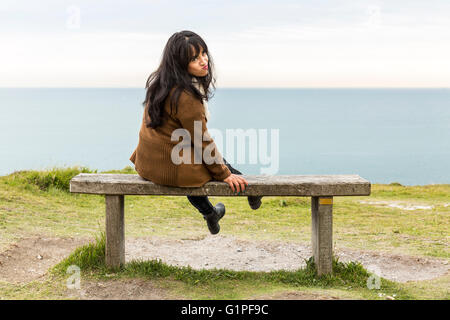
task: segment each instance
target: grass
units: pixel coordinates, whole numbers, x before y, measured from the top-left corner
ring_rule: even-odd
[[[397,183],[387,184],[373,184],[371,197],[335,197],[333,208],[333,236],[335,248],[343,247],[446,259],[450,257],[448,242],[449,238],[450,212],[449,199],[450,185],[404,186]],[[71,255],[71,259],[84,270],[87,277],[105,277],[101,255],[101,232],[105,229],[104,220],[105,208],[104,197],[94,195],[72,194],[68,192],[68,184],[71,178],[80,172],[98,172],[85,167],[70,167],[36,171],[19,171],[0,178],[0,252],[21,238],[36,235],[63,237],[98,238],[90,247],[81,247]],[[355,265],[345,265],[335,261],[337,273],[334,278],[317,280],[308,270],[314,261],[309,261],[306,269],[293,272],[259,273],[234,272],[227,270],[215,270],[199,271],[168,266],[158,261],[135,261],[116,274],[117,278],[150,278],[181,296],[198,298],[211,297],[224,297],[245,298],[255,295],[286,290],[298,290],[316,292],[332,292],[342,297],[365,298],[379,298],[375,292],[364,287],[361,278],[364,272]],[[262,207],[256,211],[250,209],[244,197],[211,197],[212,203],[223,202],[227,205],[227,215],[221,224],[221,234],[245,239],[310,242],[311,230],[310,198],[294,197],[264,197]],[[202,238],[208,233],[204,222],[185,197],[139,196],[127,196],[125,202],[127,237],[153,236],[182,239]],[[392,284],[383,280],[387,286],[384,290],[405,299],[425,297],[430,298],[448,298],[449,277],[444,277],[438,281],[423,281],[407,284]],[[0,283],[0,296],[14,297],[43,297],[46,291],[42,288],[37,290],[37,284],[17,285]],[[412,204],[433,205],[432,209],[410,211],[379,204],[360,203],[361,200],[376,202],[386,201]],[[55,272],[53,282],[44,284],[45,289],[59,283],[64,286],[62,273]],[[103,173],[136,173],[130,166],[120,170],[107,171]],[[48,292],[60,292],[49,288]]]
[[[93,171],[85,167],[77,167],[59,168],[55,167],[48,170],[41,171],[29,170],[18,171],[11,174],[7,177],[9,178],[5,180],[5,184],[16,186],[23,186],[25,189],[30,190],[30,186],[35,186],[43,191],[47,191],[51,188],[64,191],[69,191],[70,180],[79,173],[96,173],[97,169]]]

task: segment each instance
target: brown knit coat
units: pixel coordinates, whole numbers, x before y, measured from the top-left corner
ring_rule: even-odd
[[[206,164],[204,160],[199,164],[194,163],[194,121],[202,121],[202,138],[206,130],[206,135],[210,137],[207,131],[205,112],[202,102],[186,91],[183,91],[180,95],[178,105],[178,110],[171,112],[169,104],[170,99],[175,89],[173,87],[165,101],[165,110],[163,118],[163,124],[155,129],[145,126],[149,121],[149,116],[147,110],[148,106],[144,109],[142,122],[139,134],[139,141],[137,147],[129,159],[135,165],[135,169],[142,178],[149,180],[157,184],[182,187],[198,187],[203,185],[210,180],[222,181],[232,173],[224,163],[218,163]],[[186,163],[176,164],[172,162],[171,157],[172,148],[181,141],[171,141],[171,136],[173,131],[179,128],[184,128],[189,131],[191,138],[191,163]],[[222,159],[221,155],[215,147],[215,142],[211,139],[210,141],[202,141],[202,155],[204,149],[213,142],[214,145],[212,155]],[[180,151],[180,158],[184,151]]]

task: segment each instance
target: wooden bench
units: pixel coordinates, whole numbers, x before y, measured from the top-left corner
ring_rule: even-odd
[[[243,175],[249,184],[242,196],[254,195],[311,197],[312,229],[312,251],[318,275],[332,273],[332,257],[333,253],[332,230],[332,212],[333,196],[367,196],[371,193],[371,183],[357,175],[283,175],[273,176],[251,175]],[[125,263],[124,208],[124,195],[154,195],[177,196],[197,195],[220,196],[235,196],[226,182],[210,181],[202,187],[185,188],[164,186],[155,184],[142,178],[138,175],[124,174],[97,174],[81,173],[72,179],[70,183],[70,192],[77,193],[105,195],[106,207],[106,266],[111,267],[117,267]],[[263,199],[262,209],[265,204]]]

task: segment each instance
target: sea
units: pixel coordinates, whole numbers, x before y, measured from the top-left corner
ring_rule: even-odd
[[[226,160],[244,174],[310,175],[343,174],[357,174],[373,183],[400,183],[404,185],[450,184],[450,88],[394,88],[344,88],[217,88],[208,104],[211,116],[208,122],[208,129]],[[142,118],[145,90],[140,88],[0,88],[0,176],[21,170],[42,170],[54,167],[82,166],[103,171],[133,166],[129,159],[137,145]]]

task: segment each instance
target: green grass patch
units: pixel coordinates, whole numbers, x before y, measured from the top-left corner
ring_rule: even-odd
[[[5,184],[13,186],[22,186],[29,191],[33,185],[43,191],[48,191],[52,188],[64,191],[69,192],[70,182],[72,178],[80,173],[96,173],[98,170],[91,170],[85,167],[76,167],[60,168],[52,168],[48,170],[41,171],[29,170],[17,171],[8,175],[4,181]]]
[[[63,167],[65,168],[54,167],[47,170],[38,171],[34,170],[23,170],[14,172],[6,176],[3,180],[5,184],[13,186],[21,186],[27,190],[32,190],[32,187],[36,187],[42,191],[50,191],[53,189],[69,192],[70,186],[70,180],[77,175],[81,173],[97,173],[97,169],[93,170],[86,167],[78,166],[74,166],[72,167]],[[137,174],[133,167],[128,166],[123,169],[117,170],[102,171],[101,173],[135,174]]]
[[[55,266],[52,271],[60,274],[65,273],[69,266],[74,265],[78,266],[82,270],[88,270],[105,269],[105,242],[106,240],[105,233],[101,233],[96,239],[95,241],[83,246],[78,248],[68,257]]]

